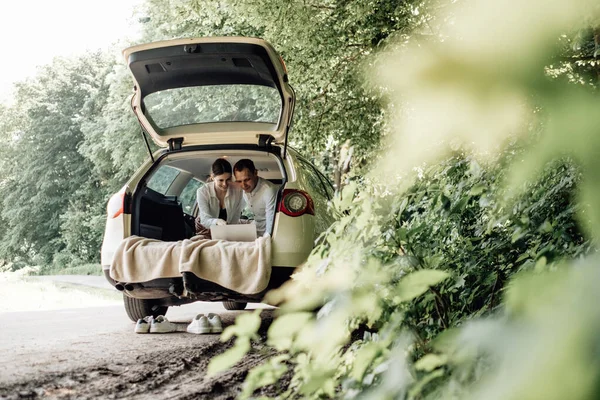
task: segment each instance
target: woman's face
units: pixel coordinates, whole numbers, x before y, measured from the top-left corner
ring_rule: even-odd
[[[222,191],[227,190],[228,187],[231,182],[232,177],[231,173],[224,173],[222,174],[213,176],[213,180],[216,188]]]

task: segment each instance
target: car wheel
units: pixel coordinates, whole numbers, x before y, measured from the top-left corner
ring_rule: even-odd
[[[223,304],[223,305],[226,310],[244,310],[248,304],[245,302],[225,301],[221,303]]]
[[[142,299],[132,298],[124,294],[123,295],[124,304],[127,315],[130,319],[135,322],[140,319],[150,315],[154,317],[161,315],[165,315],[168,309],[168,306],[164,306],[157,304],[156,300],[148,299]]]

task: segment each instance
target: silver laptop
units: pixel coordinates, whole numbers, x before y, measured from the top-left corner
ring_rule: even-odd
[[[212,239],[221,239],[231,241],[250,242],[256,240],[257,236],[256,226],[253,224],[234,224],[232,225],[211,225],[210,230]]]

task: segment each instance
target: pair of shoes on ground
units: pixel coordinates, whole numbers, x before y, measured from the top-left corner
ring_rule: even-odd
[[[191,322],[187,327],[187,332],[196,334],[219,333],[223,331],[221,319],[218,314],[210,313],[206,316],[203,314],[198,314]]]
[[[174,332],[181,331],[178,324],[170,322],[166,317],[161,315],[155,318],[152,316],[147,316],[137,321],[134,331],[136,333],[169,333]]]

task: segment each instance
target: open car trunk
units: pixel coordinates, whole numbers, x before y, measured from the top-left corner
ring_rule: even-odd
[[[274,142],[284,146],[284,155],[295,103],[295,94],[288,82],[287,72],[282,59],[270,44],[261,39],[244,37],[207,37],[169,40],[134,46],[124,50],[123,54],[135,81],[135,93],[132,99],[132,108],[144,131],[148,133],[158,146],[174,148],[216,144],[259,144],[260,136],[269,136]]]
[[[212,164],[217,158],[226,158],[233,167],[238,160],[249,157],[254,163],[260,176],[279,186],[279,194],[287,179],[287,175],[281,159],[277,152],[268,152],[264,150],[252,150],[231,148],[226,150],[194,150],[166,153],[158,159],[146,176],[142,179],[133,193],[131,211],[132,217],[131,234],[139,236],[166,241],[176,241],[192,237],[195,233],[194,219],[197,214],[196,191],[208,181]]]

